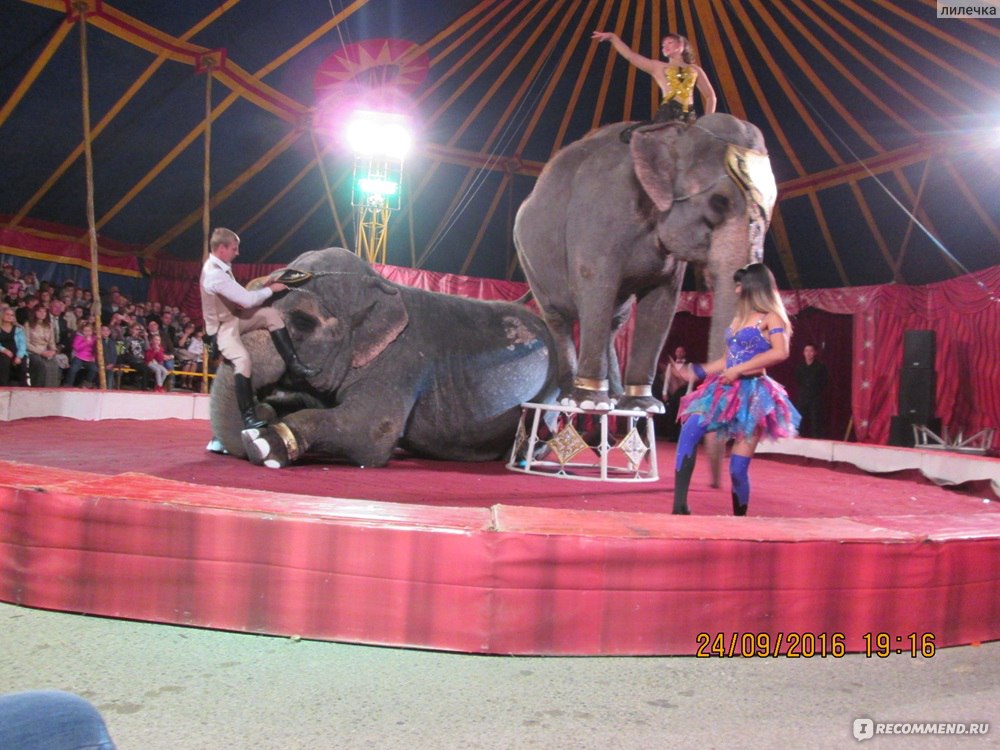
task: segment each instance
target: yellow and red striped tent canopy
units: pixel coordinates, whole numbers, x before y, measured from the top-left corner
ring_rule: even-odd
[[[356,227],[351,201],[354,160],[336,132],[348,107],[389,102],[412,118],[415,143],[403,166],[400,208],[389,218],[388,263],[493,278],[521,278],[510,237],[513,215],[552,153],[601,124],[650,117],[658,98],[650,79],[590,36],[594,30],[615,30],[637,53],[656,57],[663,33],[684,33],[719,95],[719,109],[751,121],[764,131],[779,186],[779,206],[766,244],[766,259],[787,288],[820,288],[891,282],[924,283],[995,265],[1000,255],[1000,20],[938,18],[937,0],[365,0],[197,0],[155,3],[144,0],[5,0],[0,15],[0,228],[78,239],[87,235],[82,79],[86,62],[96,227],[104,249],[179,259],[198,259],[203,249],[203,202],[208,187],[211,224],[233,227],[243,238],[242,261],[274,263],[327,244],[354,247]]]

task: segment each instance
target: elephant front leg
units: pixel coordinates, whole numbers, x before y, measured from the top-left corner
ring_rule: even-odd
[[[613,346],[613,330],[612,317],[619,312],[600,299],[600,294],[596,292],[580,306],[580,349],[579,366],[568,398],[560,399],[563,405],[577,407],[585,411],[609,411],[616,406],[609,392],[609,365],[612,358],[609,353]]]
[[[298,459],[305,452],[302,444],[284,422],[276,422],[266,427],[244,429],[241,434],[244,450],[248,461],[255,465],[270,468],[284,468]]]
[[[648,292],[636,303],[635,328],[626,371],[625,395],[619,403],[619,408],[643,411],[662,415],[666,410],[663,402],[652,393],[652,386],[661,350],[668,334],[675,312],[679,287],[683,277],[683,263],[681,270],[670,280]]]
[[[307,409],[288,415],[284,420],[260,429],[243,430],[242,437],[248,460],[253,464],[270,468],[284,468],[299,459],[309,450],[346,459],[359,466],[379,467],[387,464],[405,428],[406,412],[357,404],[343,404],[332,409]]]

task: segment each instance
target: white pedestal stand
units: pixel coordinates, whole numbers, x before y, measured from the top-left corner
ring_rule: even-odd
[[[524,403],[515,441],[507,466],[509,470],[544,476],[589,481],[644,482],[657,481],[658,475],[653,418],[644,411],[614,410],[606,412],[585,412],[577,408],[551,404]],[[619,440],[609,433],[608,419],[612,417],[626,420],[625,436]],[[581,431],[580,425],[587,416],[593,420],[590,430],[582,430],[586,435],[596,431],[600,436],[587,441]],[[525,423],[530,420],[530,429]]]

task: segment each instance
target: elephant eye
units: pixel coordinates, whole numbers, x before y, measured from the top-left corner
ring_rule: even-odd
[[[286,324],[291,328],[307,336],[313,333],[320,325],[320,321],[314,316],[301,310],[293,310],[287,315]]]
[[[719,214],[724,215],[730,211],[731,207],[731,201],[729,197],[720,193],[714,193],[710,199],[710,203],[712,210]]]

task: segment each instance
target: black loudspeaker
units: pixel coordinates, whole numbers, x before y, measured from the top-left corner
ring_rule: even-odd
[[[900,380],[898,406],[898,415],[918,424],[926,424],[935,416],[936,404],[936,372],[932,369],[928,369],[904,367],[900,372]]]
[[[928,368],[933,369],[935,365],[936,345],[935,332],[931,330],[908,330],[904,334],[903,368]]]
[[[905,447],[915,447],[915,438],[913,428],[913,424],[923,424],[937,435],[941,436],[941,420],[938,418],[932,418],[926,423],[916,422],[902,416],[891,416],[890,431],[888,444],[892,446]]]

